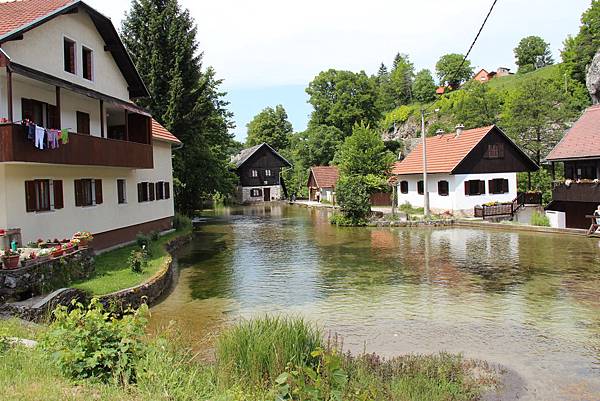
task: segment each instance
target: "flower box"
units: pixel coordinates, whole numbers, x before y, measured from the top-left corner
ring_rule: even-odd
[[[16,255],[3,256],[2,259],[3,265],[5,269],[14,269],[18,268],[19,265],[20,255]]]
[[[62,256],[64,254],[64,250],[61,248],[62,249],[57,249],[52,251],[51,253],[51,257],[56,258]]]

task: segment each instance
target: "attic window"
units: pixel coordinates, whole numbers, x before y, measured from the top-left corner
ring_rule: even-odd
[[[75,42],[67,38],[64,38],[64,70],[72,74],[76,74],[75,61]]]
[[[497,143],[495,144],[488,144],[487,150],[486,151],[484,155],[484,158],[489,159],[503,159],[504,157],[504,144],[502,143]]]
[[[93,79],[93,60],[92,55],[93,53],[91,49],[82,46],[82,64],[83,78],[92,81]]]

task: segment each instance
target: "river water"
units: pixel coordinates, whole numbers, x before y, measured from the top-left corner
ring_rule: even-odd
[[[600,400],[600,240],[574,236],[466,228],[335,228],[328,223],[326,210],[308,209],[280,204],[220,209],[208,213],[194,241],[178,253],[180,275],[172,293],[152,310],[151,328],[159,331],[171,321],[194,347],[205,348],[224,326],[240,319],[270,313],[302,316],[317,323],[327,332],[339,333],[344,339],[344,347],[355,352],[366,350],[388,356],[410,353],[454,352],[506,366],[522,378],[524,384],[520,394],[522,400]]]

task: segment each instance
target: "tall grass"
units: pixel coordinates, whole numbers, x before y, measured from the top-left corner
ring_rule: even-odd
[[[234,326],[220,335],[216,345],[217,369],[219,377],[225,386],[233,384],[241,379],[247,383],[261,386],[271,381],[284,371],[288,362],[298,365],[306,365],[310,366],[315,363],[309,353],[322,346],[321,332],[313,325],[300,318],[277,317],[267,316],[262,318],[245,321]]]

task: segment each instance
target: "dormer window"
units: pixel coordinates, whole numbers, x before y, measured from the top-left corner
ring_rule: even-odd
[[[64,70],[72,74],[76,74],[76,69],[75,46],[76,46],[75,42],[67,38],[64,38]]]
[[[93,51],[90,49],[83,46],[82,49],[82,66],[83,78],[92,81],[93,79]]]

